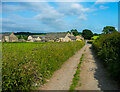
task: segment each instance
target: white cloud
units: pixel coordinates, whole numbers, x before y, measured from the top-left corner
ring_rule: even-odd
[[[80,21],[80,19],[83,20],[87,20],[87,18],[86,13],[91,12],[96,10],[94,9],[89,7],[89,8],[83,6],[82,4],[78,3],[74,3],[68,2],[70,3],[58,3],[59,8],[58,9],[59,12],[64,14],[66,16],[76,16]]]
[[[83,20],[87,20],[87,15],[85,14],[81,14],[78,18],[78,19]]]
[[[109,8],[109,7],[101,5],[99,8],[101,9],[105,9]]]
[[[87,12],[93,11],[91,10],[93,9],[83,7],[81,4],[77,3],[59,3],[59,5],[58,3],[59,7],[58,11],[66,15],[76,16],[80,16],[80,14]]]
[[[97,4],[105,4],[107,2],[118,2],[120,0],[98,0],[94,3]]]
[[[95,2],[95,0],[5,0],[2,2]]]
[[[115,28],[118,32],[118,28],[116,27]]]
[[[30,30],[34,31],[32,30],[40,31],[40,30],[44,31],[48,31],[59,30],[57,31],[67,30],[68,25],[70,25],[63,19],[67,16],[75,16],[79,21],[82,20],[87,20],[87,15],[85,13],[93,11],[94,9],[87,8],[83,7],[84,6],[79,3],[62,3],[55,3],[57,4],[57,8],[53,6],[46,2],[33,2],[35,3],[27,2],[20,2],[16,5],[14,4],[12,5],[4,4],[3,8],[4,12],[2,13],[6,13],[9,14],[9,19],[13,19],[14,21],[9,20],[5,21],[8,23],[6,25],[4,19],[4,29],[7,28],[8,30],[13,28],[13,29],[18,31],[20,30],[24,31],[25,29],[26,31]],[[32,11],[36,13],[37,14],[30,18],[20,17],[22,16],[13,15],[15,11],[19,12],[20,11]]]
[[[61,18],[63,18],[63,14],[60,13],[52,9],[53,10],[48,11],[44,11],[41,13],[35,16],[35,19],[38,20],[38,21],[43,23],[44,24],[48,25],[48,26],[53,28],[56,29],[62,29],[60,30],[64,29],[65,25],[64,27],[65,23],[65,21]]]
[[[7,12],[5,13],[16,11],[22,11],[26,10],[35,11],[36,12],[37,11],[38,12],[45,11],[52,8],[52,7],[49,6],[48,3],[44,2],[38,2],[40,3],[34,2],[35,3],[27,2],[23,2],[25,3],[22,2],[20,3],[17,4],[19,5],[10,5],[6,4],[2,5],[3,12]]]
[[[77,3],[74,4],[73,5],[72,3],[71,8],[82,11],[83,12],[91,11],[90,10],[90,8],[85,8],[81,5]]]
[[[4,5],[4,8],[3,6],[4,13],[9,13],[9,16],[10,20],[13,16],[13,19],[18,23],[16,24],[21,23],[22,23],[22,25],[26,23],[27,24],[29,23],[25,21],[36,21],[39,25],[40,27],[40,25],[45,27],[45,26],[53,29],[54,31],[54,29],[59,30],[65,30],[65,26],[66,24],[63,18],[64,16],[64,14],[60,13],[55,9],[53,9],[55,8],[51,6],[47,3],[45,2],[42,2],[38,3],[19,3],[19,5]],[[27,10],[33,11],[38,13],[40,13],[34,16],[35,17],[28,18],[20,17],[22,16],[12,15],[15,14],[10,12],[17,11],[24,11],[22,10],[26,11],[24,10],[29,11]],[[9,25],[8,24],[6,25],[6,28],[9,28],[7,27],[8,25],[10,28],[10,22],[9,24]],[[12,26],[13,24],[12,23],[11,25],[12,28],[14,26]],[[13,25],[15,26],[17,27],[17,25]],[[31,24],[33,23],[31,22],[30,22]],[[6,21],[8,22],[10,21]]]

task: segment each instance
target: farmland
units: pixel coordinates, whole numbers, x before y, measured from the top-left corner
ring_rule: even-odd
[[[2,68],[2,84],[3,84],[2,88],[5,90],[9,90],[13,91],[14,90],[28,90],[35,89],[39,86],[44,85],[42,84],[46,83],[47,79],[51,77],[54,71],[58,70],[65,61],[70,57],[75,54],[75,52],[79,50],[83,47],[85,43],[83,42],[62,42],[58,43],[56,42],[54,43],[3,43],[2,46],[2,52],[3,50],[2,59],[3,63]]]

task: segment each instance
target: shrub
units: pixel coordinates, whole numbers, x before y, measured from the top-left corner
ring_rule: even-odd
[[[114,33],[103,35],[101,35],[99,39],[93,42],[93,47],[97,53],[100,58],[103,62],[108,71],[109,71],[109,75],[113,77],[113,78],[117,78],[120,82],[120,33],[118,32],[112,32]]]
[[[63,63],[77,51],[81,49],[84,45],[86,43],[82,42],[64,42],[56,43],[58,42],[52,43],[40,43],[34,42],[36,43],[3,43],[2,48],[3,53],[2,58],[3,63],[2,68],[2,86],[3,90],[9,90],[13,91],[18,90],[26,90],[37,89],[35,88],[44,84],[48,78],[52,76],[53,72],[60,68]]]

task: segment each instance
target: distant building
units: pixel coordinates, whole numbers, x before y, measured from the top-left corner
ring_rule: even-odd
[[[33,42],[37,42],[41,41],[41,38],[38,36],[31,36],[31,35],[28,37],[28,41]]]
[[[19,39],[18,42],[25,42],[27,41],[23,39]]]
[[[69,33],[48,33],[47,32],[46,37],[49,37],[49,39],[54,39],[55,41],[62,42],[67,42],[72,40],[70,38],[71,34]]]
[[[68,36],[71,40],[72,41],[76,41],[77,38],[74,36]]]
[[[40,42],[38,41],[45,42],[63,42],[76,41],[76,39],[85,39],[83,37],[77,36],[76,37],[71,33],[48,33],[45,35],[33,36],[31,35],[29,36],[27,42]]]
[[[81,36],[76,36],[76,40],[83,40],[84,42],[84,38]]]
[[[17,42],[18,40],[18,39],[14,34],[14,33],[9,34],[11,33],[3,33],[1,34],[0,35],[0,42]]]

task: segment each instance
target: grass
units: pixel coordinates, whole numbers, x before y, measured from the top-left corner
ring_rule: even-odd
[[[33,43],[3,43],[2,46],[2,62],[3,60],[2,67],[2,86],[3,90],[8,90],[12,91],[19,90],[31,90],[36,89],[45,83],[46,83],[46,80],[51,77],[54,72],[54,71],[58,70],[65,61],[70,57],[75,54],[75,52],[79,50],[84,46],[85,42],[57,42],[51,43],[53,42],[41,43],[35,42]]]
[[[84,55],[83,53],[80,59],[80,63],[79,63],[75,74],[74,75],[74,79],[73,77],[72,83],[69,89],[71,91],[73,91],[75,89],[79,82],[80,76],[80,66],[84,57]],[[79,86],[82,85],[81,82]]]
[[[94,36],[90,39],[95,40],[99,38],[99,36]]]

